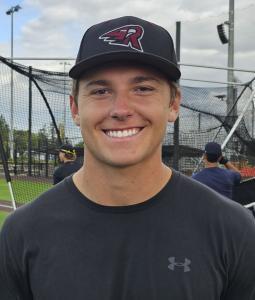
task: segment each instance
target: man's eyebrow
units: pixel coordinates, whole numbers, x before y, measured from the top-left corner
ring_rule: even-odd
[[[110,84],[111,83],[107,80],[102,80],[98,79],[100,80],[92,80],[86,83],[86,87],[89,87],[95,85],[106,86]]]
[[[129,82],[132,84],[140,83],[148,81],[153,81],[160,82],[160,81],[157,77],[151,76],[146,76],[140,75],[142,76],[135,76],[135,77],[130,79]],[[99,79],[97,80],[91,80],[86,83],[86,87],[90,87],[94,85],[105,86],[111,85],[110,84],[110,80],[103,79]]]
[[[132,83],[140,83],[148,81],[153,81],[160,82],[160,79],[156,78],[158,77],[150,76],[137,76],[133,78],[129,81]]]

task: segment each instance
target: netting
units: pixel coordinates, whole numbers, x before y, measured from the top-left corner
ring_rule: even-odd
[[[197,171],[202,167],[201,158],[205,144],[210,141],[215,141],[222,145],[228,136],[231,130],[237,121],[245,106],[252,96],[252,90],[251,85],[235,87],[235,92],[237,97],[230,108],[226,102],[227,87],[213,87],[207,88],[182,86],[181,88],[183,97],[182,101],[180,117],[179,148],[179,168],[184,174],[191,175],[195,170]],[[255,150],[254,135],[254,102],[250,100],[250,104],[247,108],[240,122],[226,145],[224,149],[225,154],[238,168],[244,177],[250,177],[255,176],[254,161]],[[166,138],[166,144],[171,144],[173,139],[168,134]]]
[[[71,80],[65,72],[53,72],[41,70],[25,66],[0,57],[0,131],[3,142],[3,146],[8,162],[8,168],[12,183],[15,200],[18,205],[30,201],[52,185],[52,174],[58,163],[57,156],[57,149],[61,143],[68,142],[75,146],[79,155],[83,154],[80,130],[73,123],[69,108],[69,96],[71,85]],[[241,171],[244,178],[250,178],[255,176],[255,144],[254,140],[255,128],[255,119],[254,104],[252,100],[243,114],[243,111],[252,94],[252,87],[251,82],[245,85],[239,85],[234,87],[235,100],[230,105],[227,100],[227,87],[197,87],[181,86],[182,100],[179,122],[179,131],[174,130],[174,124],[168,126],[163,145],[163,160],[167,165],[174,166],[184,173],[189,175],[203,166],[200,162],[204,146],[208,141],[214,141],[223,144],[241,114],[243,115],[240,122],[223,149],[226,155]],[[1,164],[0,176],[5,177],[3,166]],[[11,72],[13,72],[13,87],[11,90]],[[175,150],[178,155],[173,155]]]

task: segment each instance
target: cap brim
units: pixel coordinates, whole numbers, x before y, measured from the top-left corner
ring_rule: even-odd
[[[148,65],[153,67],[163,73],[172,81],[176,81],[180,78],[181,74],[179,68],[175,64],[168,61],[157,56],[153,55],[149,53],[142,53],[123,51],[121,52],[115,52],[107,53],[102,55],[102,54],[88,58],[78,63],[72,67],[69,73],[69,76],[74,79],[78,79],[87,71],[96,67],[101,66],[103,64],[118,61],[125,61],[129,62],[132,61]]]

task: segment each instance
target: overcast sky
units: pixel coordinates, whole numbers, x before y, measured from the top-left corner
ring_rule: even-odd
[[[181,21],[181,63],[218,66],[227,67],[228,45],[221,44],[215,26],[228,20],[229,0],[184,0],[180,1],[170,0],[127,0],[123,1],[109,0],[105,1],[101,0],[26,0],[20,1],[0,0],[0,55],[10,57],[11,17],[6,15],[6,11],[12,6],[19,4],[23,8],[18,12],[14,14],[14,57],[75,57],[83,34],[88,27],[96,23],[112,18],[127,15],[132,15],[143,18],[156,23],[166,28],[175,39],[176,21]],[[235,0],[235,68],[255,70],[255,5],[254,0]],[[181,66],[183,78],[217,80],[226,81],[226,72],[206,69]],[[44,62],[40,64],[40,68],[59,70],[63,71],[63,66],[56,62]],[[242,81],[246,81],[254,77],[255,73],[244,73],[236,72],[235,75]],[[183,81],[184,85],[189,85],[189,81]],[[20,63],[27,64],[24,60]]]

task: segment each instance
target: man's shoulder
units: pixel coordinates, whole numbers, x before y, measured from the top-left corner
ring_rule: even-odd
[[[216,167],[205,167],[201,170],[196,173],[193,174],[193,175],[212,174],[220,172],[223,172],[221,171],[225,169],[223,169],[218,166],[214,166]]]
[[[202,174],[207,174],[208,172],[207,168],[205,168],[201,170],[192,174],[192,178],[196,178],[202,176],[204,175]]]
[[[209,168],[205,168],[198,172],[193,174],[192,177],[193,178],[202,178],[205,176],[216,176],[214,175],[221,176],[226,176],[241,177],[240,173],[239,173],[235,171],[220,167],[211,167]]]
[[[180,174],[180,181],[179,192],[185,199],[192,199],[193,203],[197,201],[201,201],[204,203],[210,201],[208,202],[215,201],[219,201],[222,197],[217,193],[204,184],[197,180],[196,179],[202,177],[200,178],[205,178],[207,177],[202,175],[208,172],[204,169],[192,175],[192,177],[187,176],[183,174]],[[186,197],[184,197],[185,193]]]
[[[229,175],[230,173],[232,177],[233,176],[235,178],[239,178],[241,181],[241,174],[238,172],[234,170],[229,169],[225,169],[227,172],[228,170]]]
[[[207,186],[201,183],[193,178],[188,177],[184,175],[180,175],[182,180],[179,189],[179,197],[185,199],[186,206],[197,211],[201,211],[202,214],[208,213],[208,216],[222,216],[222,219],[228,219],[229,216],[231,220],[238,222],[238,219],[241,218],[247,219],[247,216],[251,214],[248,210],[238,203],[221,195]]]
[[[63,172],[61,171],[65,168],[64,164],[60,164],[60,165],[56,167],[54,171],[54,175]]]
[[[236,185],[240,183],[241,179],[241,174],[238,172],[234,170],[225,168],[219,168],[220,171],[218,173],[220,177],[221,175],[223,179],[226,178],[230,181],[232,185]]]
[[[76,161],[71,161],[64,164],[63,168],[71,169],[76,170],[80,169],[82,166],[82,164],[78,161],[74,160]]]
[[[221,195],[207,186],[191,178],[181,175],[180,176],[180,181],[177,194],[176,196],[178,205],[181,211],[183,211],[187,218],[191,218],[209,230],[213,227],[213,232],[218,232],[223,239],[228,239],[228,241],[235,241],[236,244],[242,241],[246,243],[249,238],[255,239],[255,219],[249,210],[238,203]]]
[[[54,186],[29,203],[26,204],[16,209],[14,212],[10,213],[5,222],[3,228],[7,227],[8,228],[15,228],[19,231],[20,228],[27,228],[35,226],[38,220],[43,216],[47,216],[52,210],[57,210],[59,205],[64,196],[65,198],[68,191],[66,185],[68,184],[64,181],[59,184]]]
[[[76,161],[69,161],[65,163],[64,163],[57,168],[54,173],[54,175],[65,175],[70,173],[70,174],[75,172],[79,170],[82,166],[82,164]]]

